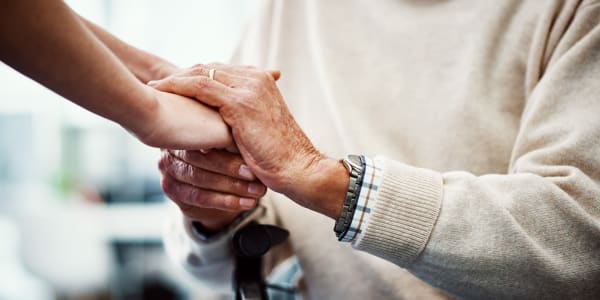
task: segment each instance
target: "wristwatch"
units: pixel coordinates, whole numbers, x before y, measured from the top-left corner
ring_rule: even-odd
[[[361,155],[348,155],[342,162],[348,171],[350,176],[348,188],[342,210],[340,216],[334,226],[334,231],[339,240],[343,240],[342,239],[350,227],[359,197],[364,175],[365,163],[365,158]]]

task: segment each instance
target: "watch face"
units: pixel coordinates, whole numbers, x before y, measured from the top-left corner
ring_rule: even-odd
[[[354,170],[359,173],[361,169],[362,170],[363,165],[361,157],[357,155],[348,155],[342,162],[350,174]]]
[[[360,167],[362,166],[362,162],[360,156],[356,155],[348,155],[348,160],[353,164]]]

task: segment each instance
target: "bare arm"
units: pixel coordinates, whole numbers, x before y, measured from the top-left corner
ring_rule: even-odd
[[[153,80],[161,79],[174,73],[177,69],[175,65],[157,56],[134,47],[122,41],[102,28],[80,16],[81,20],[90,31],[115,54],[126,67],[143,83]]]
[[[129,130],[147,144],[154,146],[183,149],[194,149],[218,147],[224,147],[231,143],[227,128],[217,113],[184,97],[158,92],[137,80],[119,60],[81,21],[61,0],[38,0],[20,1],[0,0],[0,58],[9,65],[77,104],[93,112],[116,122]],[[114,52],[125,57],[132,52],[123,44],[119,47],[115,47]],[[144,65],[143,59],[137,61],[126,59],[134,71]]]

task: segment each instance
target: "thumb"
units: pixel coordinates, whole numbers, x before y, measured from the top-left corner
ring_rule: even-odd
[[[275,81],[279,80],[281,76],[281,71],[279,70],[270,70],[267,72],[269,72]]]

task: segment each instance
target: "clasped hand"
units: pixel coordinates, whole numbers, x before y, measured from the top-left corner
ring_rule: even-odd
[[[316,207],[307,191],[313,189],[309,180],[298,180],[319,176],[320,170],[333,163],[339,168],[341,164],[326,158],[318,152],[293,118],[275,82],[279,76],[279,72],[267,72],[251,67],[223,65],[198,65],[158,81],[153,81],[148,84],[161,91],[177,94],[193,98],[215,108],[229,127],[239,154],[224,150],[196,151],[164,151],[158,166],[163,176],[162,186],[167,195],[176,203],[188,217],[202,222],[205,227],[216,230],[228,224],[240,211],[254,207],[257,199],[264,195],[267,187],[288,196],[300,204],[332,216],[337,213],[328,207]],[[214,81],[207,77],[209,69],[215,69]]]

